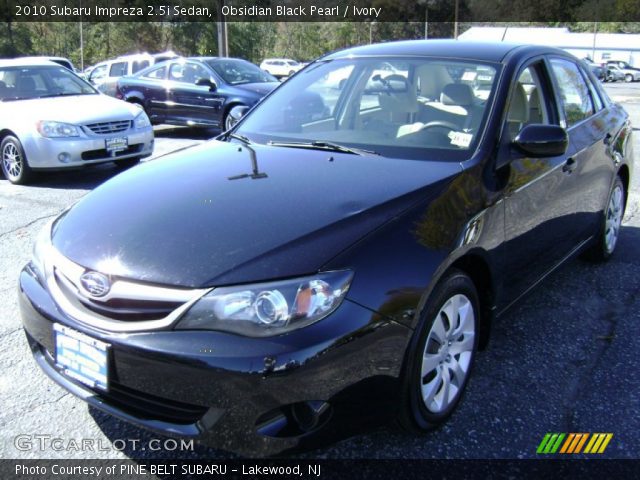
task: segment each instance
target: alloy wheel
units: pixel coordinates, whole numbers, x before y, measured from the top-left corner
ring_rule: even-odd
[[[224,126],[224,130],[227,131],[231,129],[234,125],[237,122],[234,122],[234,119],[230,113],[225,117]]]
[[[427,410],[433,413],[442,413],[454,402],[460,394],[470,369],[474,349],[475,325],[476,321],[472,301],[465,294],[456,294],[447,300],[437,314],[427,338],[423,354],[421,372],[422,383],[421,387],[422,399]]]
[[[605,245],[607,252],[611,253],[615,248],[619,235],[619,231],[621,226],[623,213],[623,191],[621,185],[616,185],[612,192],[606,212],[605,235]]]
[[[11,179],[15,179],[19,178],[23,168],[23,159],[17,146],[11,142],[7,142],[2,151],[2,155],[3,169],[6,175]]]

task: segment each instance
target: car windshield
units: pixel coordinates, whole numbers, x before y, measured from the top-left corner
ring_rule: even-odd
[[[328,144],[400,158],[423,159],[430,149],[442,159],[461,160],[470,157],[482,133],[494,93],[497,65],[456,60],[421,57],[377,58],[349,58],[318,62],[291,78],[260,104],[238,127],[237,133],[256,143],[271,144],[306,144],[304,148],[328,148]]]
[[[278,82],[275,78],[251,63],[240,59],[216,59],[214,60],[209,60],[205,62],[228,84],[235,85],[249,83],[257,83]]]
[[[0,67],[0,101],[8,101],[50,97],[63,96],[98,94],[96,90],[91,86],[64,67],[53,66],[20,66]]]

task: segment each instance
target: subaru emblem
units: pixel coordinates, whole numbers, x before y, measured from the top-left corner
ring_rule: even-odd
[[[111,287],[110,281],[108,277],[98,272],[92,272],[85,272],[80,278],[80,281],[83,291],[93,297],[103,297],[108,293]]]

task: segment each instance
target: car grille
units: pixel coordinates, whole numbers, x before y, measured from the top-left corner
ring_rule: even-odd
[[[110,331],[137,331],[168,328],[203,295],[211,289],[170,288],[130,280],[108,275],[110,286],[107,293],[100,297],[92,296],[82,285],[81,278],[88,270],[64,257],[53,248],[50,258],[45,267],[45,275],[48,288],[59,307],[79,322]]]
[[[123,132],[129,129],[131,125],[131,120],[123,120],[121,121],[103,122],[84,125],[95,134],[104,135],[116,133]]]
[[[88,151],[81,153],[81,158],[86,161],[102,159],[107,158],[117,158],[122,156],[134,154],[140,152],[143,148],[144,144],[134,144],[123,150],[115,152],[112,156],[106,149],[101,149]]]
[[[119,384],[115,382],[110,382],[108,392],[100,392],[99,395],[112,405],[140,418],[164,421],[177,424],[191,424],[197,422],[207,411],[206,407],[176,401],[151,395],[147,393],[138,391]]]

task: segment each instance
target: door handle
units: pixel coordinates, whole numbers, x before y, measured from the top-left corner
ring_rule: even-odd
[[[577,164],[574,158],[570,157],[562,167],[562,171],[566,173],[572,173],[572,171],[576,168]]]

